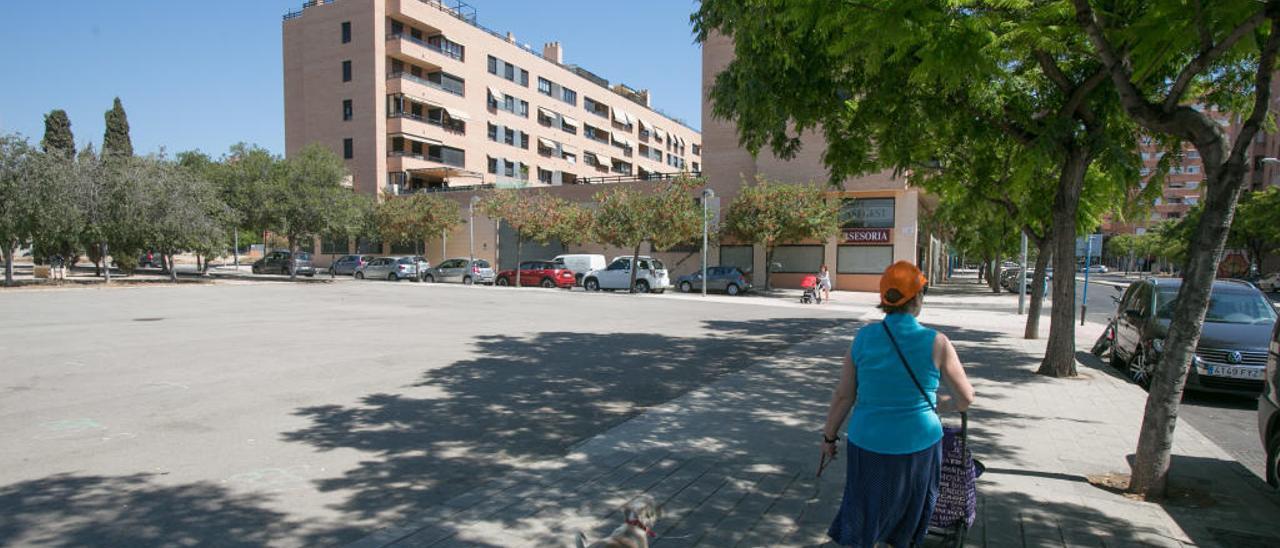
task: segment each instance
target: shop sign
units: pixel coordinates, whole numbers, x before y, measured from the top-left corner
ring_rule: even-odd
[[[850,228],[843,230],[842,239],[842,243],[846,244],[861,245],[876,245],[892,243],[892,229],[888,228]]]

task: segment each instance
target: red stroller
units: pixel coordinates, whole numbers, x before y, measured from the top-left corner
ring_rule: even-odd
[[[800,299],[801,304],[810,304],[812,303],[821,304],[821,297],[818,288],[817,275],[807,275],[802,280],[801,286],[804,291]]]

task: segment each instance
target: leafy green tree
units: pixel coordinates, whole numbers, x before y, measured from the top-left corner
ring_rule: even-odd
[[[766,264],[764,276],[766,290],[771,288],[771,277],[775,247],[779,244],[807,240],[824,240],[838,233],[840,217],[838,200],[828,197],[823,187],[817,185],[793,184],[772,182],[759,176],[753,184],[744,186],[728,207],[722,227],[723,234],[743,242],[765,246]]]
[[[376,232],[382,241],[394,243],[422,243],[439,237],[444,233],[450,232],[463,222],[461,208],[456,201],[433,194],[413,194],[402,197],[388,197],[374,207],[372,218],[376,228]]]
[[[38,190],[41,184],[41,171],[39,167],[38,153],[30,147],[26,140],[15,134],[0,135],[0,250],[3,254],[5,285],[14,285],[14,255],[17,247],[33,238],[41,214]]]
[[[619,185],[594,195],[598,206],[593,215],[593,239],[605,244],[632,250],[632,266],[628,289],[634,293],[640,249],[644,242],[649,242],[654,250],[661,251],[693,240],[701,234],[702,210],[693,197],[693,191],[704,186],[701,180],[682,176],[670,182],[657,183],[656,187],[646,188]]]
[[[60,109],[54,109],[44,116],[45,132],[41,144],[42,150],[46,153],[57,153],[70,160],[74,157],[76,150],[74,139],[69,118],[65,111]]]
[[[323,145],[313,144],[305,147],[287,160],[282,170],[276,170],[281,177],[271,182],[268,203],[268,229],[285,236],[292,254],[299,253],[299,241],[319,236],[348,231],[362,223],[360,197],[341,185],[347,173],[343,160]],[[296,272],[290,267],[290,279],[296,278]]]
[[[105,128],[102,152],[103,158],[128,157],[133,156],[133,149],[131,141],[128,120],[120,98],[116,97],[113,103],[113,107],[105,113]]]
[[[515,189],[494,190],[480,202],[481,211],[488,217],[504,222],[516,232],[516,272],[515,283],[516,287],[522,286],[521,259],[523,242],[532,241],[544,245],[553,240],[570,241],[585,237],[574,231],[581,230],[584,216],[580,207],[544,192]]]
[[[195,164],[195,159],[188,154],[184,159],[187,165],[158,158],[139,159],[143,164],[149,215],[146,223],[146,246],[162,254],[171,281],[178,281],[174,255],[185,252],[195,252],[198,257],[207,257],[198,270],[203,274],[208,256],[225,248],[229,211],[218,195],[218,189],[204,175]]]
[[[1224,0],[1208,5],[1144,1],[1117,4],[1085,0],[1072,0],[1076,26],[1089,38],[1090,54],[1101,62],[1126,114],[1148,131],[1192,143],[1201,156],[1206,176],[1202,212],[1190,241],[1183,277],[1164,348],[1155,369],[1134,462],[1130,491],[1153,498],[1164,496],[1177,411],[1209,301],[1212,284],[1229,234],[1232,218],[1243,187],[1251,142],[1269,118],[1277,53],[1280,48],[1280,11],[1274,3],[1245,0]],[[1213,109],[1242,115],[1233,135],[1214,118]]]
[[[282,178],[286,163],[262,147],[238,142],[221,159],[221,167],[213,179],[219,188],[223,201],[231,208],[233,216],[233,240],[249,242],[255,240],[257,236],[246,238],[246,234],[261,235],[273,223],[271,201],[274,182]],[[236,264],[239,265],[239,250],[237,245],[233,252]]]
[[[1280,187],[1271,186],[1264,190],[1246,193],[1239,203],[1232,223],[1228,242],[1231,247],[1246,250],[1251,263],[1260,269],[1265,255],[1272,252],[1280,251]]]

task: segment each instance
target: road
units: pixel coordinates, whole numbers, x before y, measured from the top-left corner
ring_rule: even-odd
[[[564,455],[570,446],[617,425],[643,411],[773,355],[828,328],[849,322],[847,314],[822,309],[713,303],[642,296],[399,283],[350,281],[327,284],[226,284],[170,287],[15,291],[0,294],[0,430],[7,434],[0,453],[0,546],[39,544],[137,546],[201,544],[310,546],[343,543],[493,477]]]

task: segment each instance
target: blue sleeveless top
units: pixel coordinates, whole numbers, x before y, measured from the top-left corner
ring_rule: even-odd
[[[935,406],[940,375],[932,357],[936,331],[922,326],[911,313],[888,314],[883,322],[864,326],[857,333],[851,347],[851,356],[856,372],[856,400],[848,426],[848,440],[862,449],[883,454],[908,454],[927,449],[942,439],[941,422],[910,378],[882,325],[888,326],[921,385]]]

